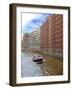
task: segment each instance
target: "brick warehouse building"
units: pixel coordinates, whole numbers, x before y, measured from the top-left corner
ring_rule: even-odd
[[[41,52],[46,53],[47,54],[48,52],[48,54],[60,57],[64,56],[63,55],[63,16],[59,14],[58,16],[58,14],[55,14],[48,16],[46,22],[43,23],[40,29],[40,46]]]
[[[46,22],[43,23],[41,27],[37,28],[30,33],[28,33],[24,34],[22,43],[22,47],[25,51],[26,50],[34,52],[38,51],[48,54],[60,57],[64,56],[63,55],[63,16],[59,14],[54,14],[49,16],[48,15]]]
[[[29,33],[25,33],[23,36],[22,43],[22,50],[27,50],[29,47]]]
[[[22,45],[22,50],[26,51],[35,52],[40,52],[40,28],[37,28],[33,29],[33,31],[29,33],[25,33],[23,36]]]
[[[29,51],[34,52],[39,52],[40,50],[40,28],[36,28],[34,29],[33,30],[33,31],[29,33]]]

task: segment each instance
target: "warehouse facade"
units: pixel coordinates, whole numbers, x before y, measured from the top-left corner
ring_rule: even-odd
[[[56,14],[55,14],[48,16],[46,22],[44,23],[43,24],[40,29],[40,46],[41,52],[52,55],[60,57],[64,56],[63,55],[63,16],[59,14],[60,15]]]

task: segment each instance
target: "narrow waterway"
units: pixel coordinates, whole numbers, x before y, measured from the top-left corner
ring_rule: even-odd
[[[39,55],[36,53],[26,52],[22,52],[21,57],[21,76],[24,77],[28,77],[39,76],[43,76],[43,72],[41,66],[43,65],[41,64],[35,64],[37,63],[33,62],[32,58],[36,55]]]

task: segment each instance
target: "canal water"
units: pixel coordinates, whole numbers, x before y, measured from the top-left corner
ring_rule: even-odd
[[[32,58],[36,55],[39,55],[36,53],[26,52],[22,52],[21,55],[21,77],[28,77],[39,76],[43,76],[43,72],[41,66],[43,65],[41,64],[35,64],[37,63],[33,62]]]

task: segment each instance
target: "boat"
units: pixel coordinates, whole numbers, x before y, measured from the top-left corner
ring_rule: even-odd
[[[33,62],[39,63],[43,63],[43,59],[45,59],[41,56],[34,56],[33,58]]]

